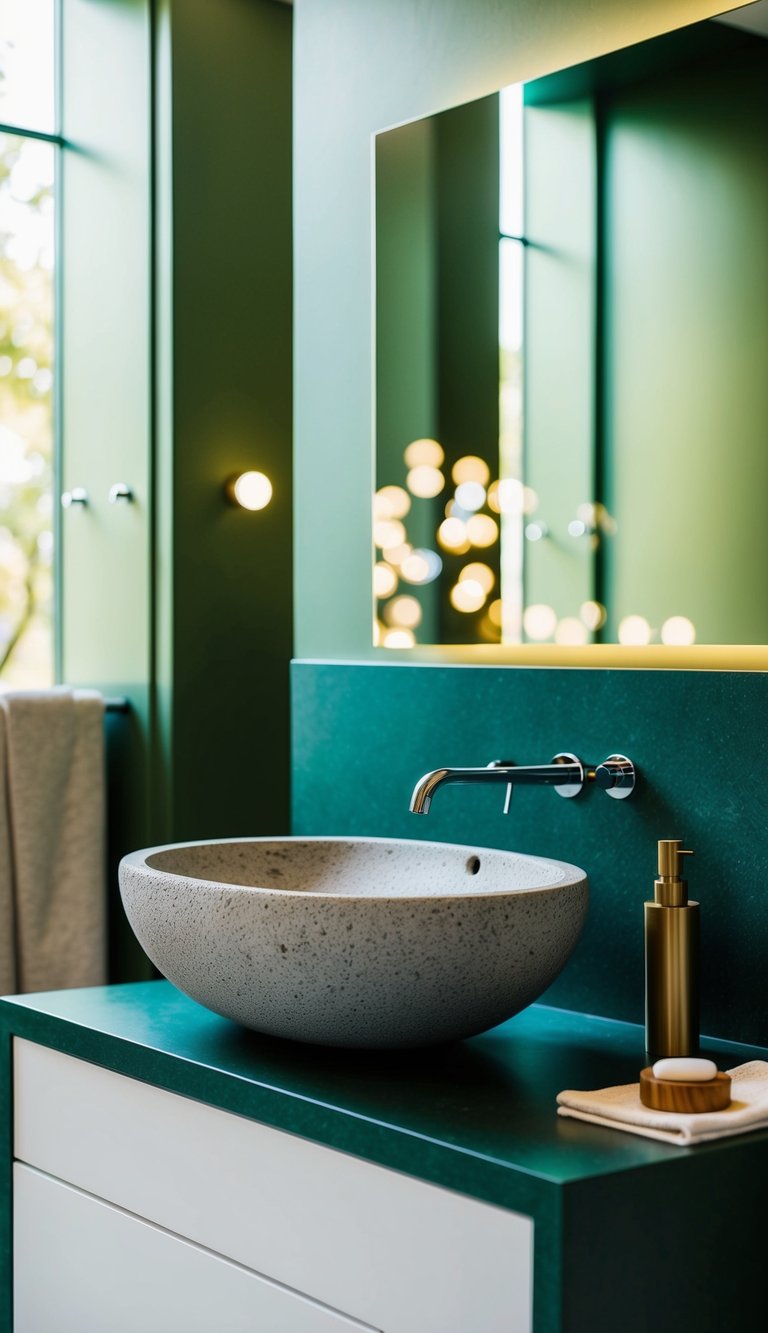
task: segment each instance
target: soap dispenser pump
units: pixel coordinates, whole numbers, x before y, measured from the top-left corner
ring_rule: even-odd
[[[658,875],[654,887],[654,899],[644,904],[645,943],[646,1047],[650,1061],[665,1057],[696,1056],[699,1044],[699,904],[688,899],[687,882],[681,876],[682,857],[694,854],[682,848],[681,839],[666,839],[658,841]]]

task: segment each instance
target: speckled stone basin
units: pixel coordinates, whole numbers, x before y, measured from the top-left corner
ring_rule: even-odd
[[[120,867],[121,894],[129,920],[148,956],[169,980],[207,1008],[259,1031],[296,1040],[337,1046],[377,1048],[411,1047],[470,1036],[498,1024],[534,1001],[562,969],[578,939],[587,910],[588,886],[585,872],[565,863],[497,850],[408,840],[337,838],[254,839],[173,845],[136,852],[124,858]]]

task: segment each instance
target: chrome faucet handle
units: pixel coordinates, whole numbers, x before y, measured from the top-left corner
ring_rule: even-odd
[[[508,783],[506,787],[505,796],[503,807],[503,814],[508,815],[511,807],[511,803],[513,795],[513,783]],[[508,760],[494,760],[485,766],[490,769],[515,767],[514,761]]]
[[[614,799],[625,799],[631,795],[636,783],[636,771],[633,762],[625,756],[620,754],[613,754],[597,767],[594,774],[594,782]]]
[[[588,776],[584,764],[575,754],[568,752],[560,752],[553,757],[552,764],[577,766],[578,771],[573,781],[566,783],[560,783],[555,786],[556,793],[562,797],[569,799],[577,796],[582,792]]]

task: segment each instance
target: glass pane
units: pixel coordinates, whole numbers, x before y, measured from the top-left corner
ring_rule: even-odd
[[[51,612],[52,600],[52,470],[53,436],[52,420],[54,211],[53,180],[55,151],[51,144],[0,133],[0,678],[3,684],[33,687],[49,684],[53,676]]]
[[[54,90],[54,0],[0,0],[0,122],[29,129],[52,133],[55,129]]]

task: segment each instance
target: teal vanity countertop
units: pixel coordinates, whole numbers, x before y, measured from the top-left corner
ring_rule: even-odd
[[[164,980],[32,995],[0,1000],[0,1020],[11,1032],[168,1089],[482,1198],[524,1210],[550,1187],[701,1153],[712,1148],[683,1149],[557,1117],[554,1098],[564,1088],[595,1088],[635,1081],[645,1061],[642,1027],[536,1005],[482,1035],[447,1047],[406,1052],[350,1051],[293,1043],[251,1032],[204,1009]],[[706,1049],[722,1068],[767,1055],[761,1048],[705,1041]]]
[[[558,1309],[594,1299],[594,1276],[580,1296],[579,1277],[592,1245],[602,1246],[603,1259],[617,1246],[611,1281],[633,1284],[627,1253],[633,1227],[647,1236],[643,1213],[665,1189],[673,1202],[683,1194],[698,1218],[722,1212],[713,1191],[765,1172],[768,1130],[687,1150],[557,1117],[554,1097],[563,1088],[594,1088],[635,1081],[644,1062],[642,1027],[536,1005],[483,1035],[444,1048],[394,1053],[348,1051],[300,1045],[250,1032],[205,1010],[163,980],[84,990],[29,995],[0,1001],[4,1080],[9,1075],[10,1037],[18,1035],[150,1083],[474,1197],[533,1216],[537,1231],[534,1298],[553,1312],[539,1327],[560,1328]],[[762,1048],[706,1041],[704,1047],[723,1069],[768,1054]],[[679,1244],[686,1227],[675,1202],[669,1207],[670,1244]],[[10,1146],[9,1099],[3,1097],[6,1141]],[[697,1246],[717,1243],[715,1232],[697,1236]],[[665,1244],[662,1220],[654,1242]]]

